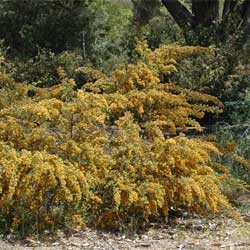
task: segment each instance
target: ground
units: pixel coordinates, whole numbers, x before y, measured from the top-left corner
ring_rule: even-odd
[[[196,216],[181,218],[177,217],[169,223],[165,225],[161,224],[152,224],[149,230],[141,234],[133,234],[133,236],[116,235],[87,229],[83,231],[75,231],[68,234],[60,232],[52,236],[47,236],[46,241],[42,241],[35,238],[27,238],[21,241],[14,241],[10,235],[6,240],[0,241],[0,250],[29,250],[33,249],[38,250],[122,250],[170,250],[174,249],[193,250],[212,250],[221,249],[230,250],[234,249],[239,250],[246,250],[250,249],[250,207],[247,206],[241,210],[242,217],[238,220],[226,217],[219,217],[206,219]]]

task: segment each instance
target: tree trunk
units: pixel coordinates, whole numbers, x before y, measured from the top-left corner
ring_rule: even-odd
[[[205,27],[209,27],[209,26],[214,24],[218,21],[219,17],[219,0],[210,0],[206,1],[194,0],[192,2],[192,11],[195,18],[195,24],[197,25],[201,25]]]
[[[162,2],[167,9],[173,17],[174,19],[183,31],[185,36],[186,42],[189,44],[209,45],[211,43],[211,39],[215,40],[217,39],[216,34],[216,26],[219,19],[219,0],[208,0],[204,1],[198,0],[192,0],[192,13],[178,0],[162,0]],[[204,33],[203,28],[206,28]]]
[[[245,0],[242,6],[242,25],[243,35],[243,39],[247,40],[248,39],[250,38],[250,2],[249,0]]]
[[[162,0],[162,2],[167,9],[170,13],[176,22],[184,32],[185,35],[188,31],[192,30],[192,28],[194,24],[194,19],[192,13],[182,4],[177,0]]]

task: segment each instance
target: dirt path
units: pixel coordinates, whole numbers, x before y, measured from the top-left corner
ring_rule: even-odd
[[[134,235],[133,237],[117,236],[110,234],[100,233],[88,229],[80,232],[75,232],[68,236],[68,237],[62,233],[58,233],[56,238],[47,238],[46,242],[41,242],[33,238],[29,238],[25,240],[13,243],[6,241],[0,241],[0,250],[29,250],[33,249],[38,250],[120,250],[169,250],[167,249],[200,250],[232,249],[241,250],[250,250],[250,211],[247,211],[243,216],[241,221],[236,221],[232,219],[224,218],[207,219],[195,218],[184,219],[178,218],[172,222],[172,225],[164,225],[158,226],[152,225],[151,229],[141,235]]]

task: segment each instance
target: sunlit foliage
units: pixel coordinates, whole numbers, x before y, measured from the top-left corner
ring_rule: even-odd
[[[137,58],[134,64],[123,65],[112,73],[111,78],[91,68],[80,68],[76,71],[80,74],[89,74],[94,81],[86,84],[80,90],[76,90],[75,80],[68,77],[62,69],[57,69],[61,79],[58,84],[50,88],[40,88],[16,83],[2,71],[0,77],[0,213],[2,224],[15,229],[26,228],[35,230],[68,225],[75,226],[89,225],[102,228],[117,229],[135,220],[138,226],[157,216],[164,216],[167,220],[170,209],[184,208],[189,211],[205,214],[221,212],[230,206],[222,191],[222,185],[229,177],[225,171],[221,173],[214,171],[215,164],[210,155],[219,154],[218,149],[204,138],[188,138],[183,134],[175,135],[177,128],[185,132],[189,126],[202,130],[196,118],[202,118],[206,112],[220,112],[221,104],[215,97],[184,89],[173,83],[165,83],[166,77],[175,71],[178,60],[194,54],[210,53],[210,50],[198,47],[163,46],[152,52],[145,43],[138,42],[136,50]],[[32,90],[33,96],[27,95]]]

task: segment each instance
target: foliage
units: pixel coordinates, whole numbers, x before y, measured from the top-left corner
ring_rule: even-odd
[[[95,77],[95,82],[85,84],[82,89],[76,91],[74,79],[67,77],[66,72],[59,68],[60,84],[46,88],[17,83],[2,71],[0,75],[0,188],[0,205],[1,225],[17,230],[23,229],[23,233],[28,233],[27,229],[40,230],[47,228],[55,228],[61,225],[88,225],[110,229],[121,229],[122,225],[128,225],[135,221],[138,227],[142,226],[153,218],[164,216],[166,220],[171,209],[183,208],[189,211],[207,214],[222,212],[231,207],[223,193],[223,183],[227,183],[231,178],[226,171],[215,171],[219,167],[210,156],[220,154],[215,145],[204,138],[188,138],[183,134],[170,138],[169,133],[175,133],[177,128],[184,130],[193,125],[198,130],[202,129],[196,119],[203,117],[206,112],[220,112],[221,103],[215,97],[181,88],[175,84],[165,82],[166,76],[175,71],[178,60],[200,53],[212,53],[209,49],[197,47],[163,46],[153,51],[144,43],[138,42],[136,49],[137,59],[134,64],[124,65],[113,72],[111,77],[87,68],[79,68],[78,72],[88,73]],[[28,95],[30,90],[35,94]]]
[[[32,84],[36,86],[43,87],[47,87],[55,85],[60,82],[60,77],[58,73],[58,68],[62,68],[69,77],[73,77],[75,70],[84,64],[82,56],[78,51],[65,51],[61,53],[56,54],[49,50],[44,49],[39,52],[37,56],[29,58],[26,60],[17,58],[12,61],[14,65],[10,72],[13,78],[18,82],[24,82],[28,84]]]
[[[152,48],[156,48],[163,44],[171,44],[175,43],[180,45],[181,44],[185,44],[184,38],[179,28],[169,15],[163,15],[165,14],[162,10],[161,13],[158,15],[149,20],[148,24],[142,29],[142,36],[146,38],[151,49]]]
[[[249,10],[250,4],[248,0],[238,1],[232,1],[206,0],[202,2],[194,0],[188,1],[183,1],[179,0],[173,1],[161,0],[163,4],[183,31],[187,44],[192,45],[198,45],[205,46],[214,45],[219,46],[230,40],[234,40],[233,43],[242,45],[249,40],[249,17],[250,13]],[[157,0],[152,1],[156,2]]]
[[[4,44],[9,47],[7,55],[12,63],[15,65],[12,69],[13,76],[16,81],[31,83],[35,83],[41,86],[51,86],[58,82],[58,76],[55,69],[62,66],[71,78],[73,71],[69,72],[68,66],[72,69],[72,65],[78,63],[77,67],[91,65],[99,68],[103,70],[107,73],[113,70],[117,64],[125,63],[129,60],[129,56],[134,46],[133,34],[130,32],[133,18],[131,6],[123,3],[111,0],[105,1],[100,0],[94,1],[63,0],[53,1],[41,1],[31,0],[29,4],[23,1],[14,0],[0,2],[0,39],[4,39]]]
[[[92,21],[91,24],[89,34],[85,34],[92,37],[91,48],[87,53],[88,58],[92,62],[94,66],[107,72],[113,71],[117,64],[125,63],[129,60],[128,53],[131,52],[131,47],[133,43],[133,34],[130,32],[132,28],[132,11],[130,6],[125,4],[119,3],[119,1],[108,0],[108,1],[97,0],[92,2],[89,7],[90,17]]]
[[[220,98],[224,103],[224,113],[217,118],[218,123],[215,127],[215,132],[221,145],[217,145],[223,153],[220,159],[221,164],[228,166],[229,172],[234,176],[249,183],[249,169],[246,164],[249,160],[249,128],[248,124],[249,118],[249,85],[250,81],[249,68],[250,63],[247,56],[249,52],[249,45],[244,46],[240,54],[229,42],[227,48],[223,47],[216,50],[216,54],[197,56],[183,60],[179,67],[179,71],[175,75],[171,76],[171,80],[180,82],[181,86],[214,95]]]
[[[135,31],[136,36],[142,38],[146,39],[149,45],[149,47],[154,49],[159,47],[162,44],[173,44],[171,43],[185,44],[184,39],[182,32],[169,13],[167,12],[165,7],[161,4],[159,0],[146,1],[138,0],[133,0],[133,11],[135,23],[133,27]]]
[[[176,74],[171,77],[171,81],[177,81],[184,87],[216,96],[217,97],[224,102],[228,102],[243,101],[245,89],[249,87],[249,66],[250,64],[247,56],[249,53],[249,46],[242,47],[241,53],[229,42],[225,46],[219,49],[215,49],[216,53],[192,57],[184,60],[180,63],[179,70]],[[226,108],[224,114],[226,122],[232,110]]]
[[[18,150],[1,142],[0,147],[1,161],[0,159],[1,173],[1,186],[0,184],[1,198],[0,203],[1,225],[6,227],[10,226],[14,230],[18,230],[24,233],[35,233],[40,232],[46,228],[52,229],[56,226],[70,224],[74,226],[80,226],[75,223],[75,217],[81,218],[81,214],[79,214],[79,209],[83,209],[81,206],[81,202],[88,193],[86,179],[83,173],[74,165],[64,161],[55,155],[50,155],[44,151],[36,151]],[[83,224],[82,220],[76,223]]]
[[[245,91],[241,94],[244,96],[240,99],[242,100],[227,102],[225,103],[225,107],[227,110],[230,122],[235,125],[239,124],[248,123],[250,116],[249,118],[250,100],[250,91],[249,87],[246,87]]]
[[[246,89],[243,100],[239,101],[229,102],[225,103],[225,107],[230,115],[228,119],[231,123],[222,124],[217,130],[217,134],[222,147],[225,152],[221,158],[221,162],[230,166],[230,170],[233,175],[249,183],[250,183],[250,166],[249,159],[250,161],[249,148],[250,142],[249,125],[250,93],[249,89]]]
[[[249,184],[250,182],[250,174],[249,167],[250,169],[249,158],[250,160],[249,153],[249,126],[245,124],[243,125],[237,124],[239,125],[225,125],[220,127],[217,132],[218,140],[220,142],[220,146],[223,155],[220,159],[221,164],[226,164],[231,174],[239,179],[244,181]]]
[[[12,0],[14,1],[3,0],[0,5],[1,12],[0,17],[0,21],[1,39],[4,39],[6,43],[13,50],[24,55],[30,54],[34,55],[38,48],[47,48],[52,50],[55,52],[61,52],[61,51],[79,47],[81,46],[81,38],[79,33],[84,29],[87,33],[89,26],[88,6],[90,1],[86,1],[68,0],[64,1],[60,0],[56,1],[44,1],[30,0],[28,5],[26,1]]]
[[[0,69],[2,72],[11,73],[15,66],[14,67],[14,63],[7,59],[6,59],[8,51],[9,48],[4,45],[4,41],[2,40],[0,40]]]

